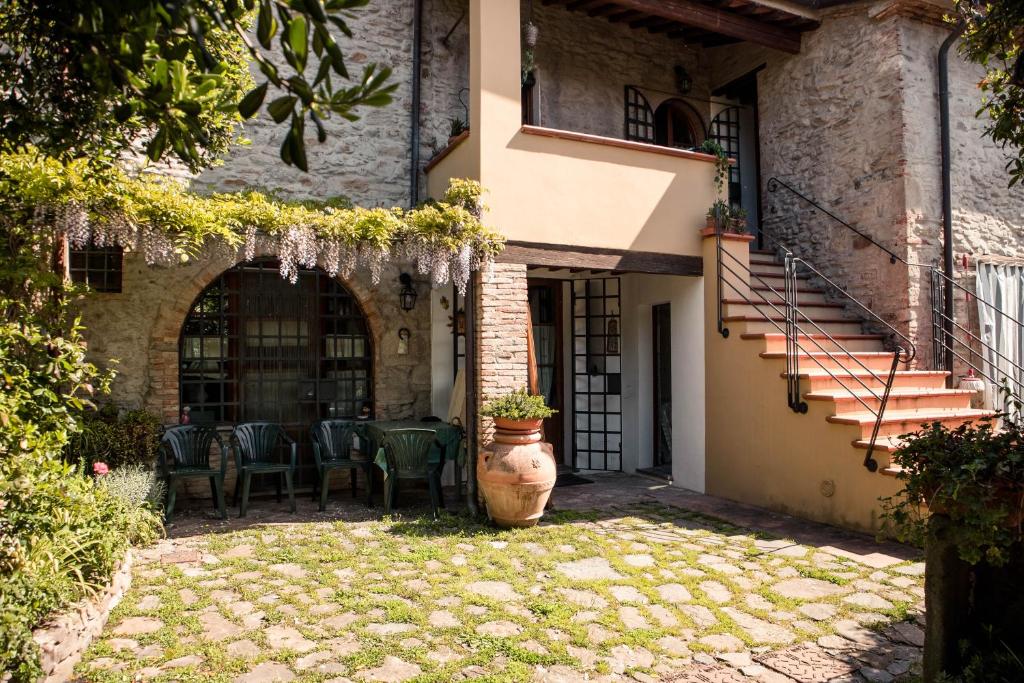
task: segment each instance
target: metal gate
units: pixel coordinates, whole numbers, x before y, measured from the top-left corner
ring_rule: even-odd
[[[621,386],[621,318],[619,278],[573,280],[573,469],[621,471],[622,467],[621,457],[622,417]]]
[[[709,126],[709,137],[720,145],[727,156],[737,161],[730,166],[728,184],[728,197],[730,204],[734,207],[740,206],[742,193],[740,159],[740,106],[731,106],[721,111],[714,117]]]
[[[320,418],[355,418],[366,404],[372,409],[372,342],[367,323],[357,301],[345,287],[319,269],[301,269],[295,285],[281,277],[276,260],[259,260],[235,266],[218,277],[195,301],[183,325],[179,345],[180,406],[189,408],[191,422],[227,425],[249,421],[279,422],[299,444],[299,482],[309,484],[315,480],[309,443],[309,426]]]

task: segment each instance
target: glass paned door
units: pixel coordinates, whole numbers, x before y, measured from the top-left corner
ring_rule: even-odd
[[[528,291],[538,385],[538,393],[544,396],[547,404],[559,412],[544,421],[544,439],[552,445],[557,463],[564,463],[564,396],[562,328],[562,281],[530,279]]]
[[[620,471],[622,467],[621,457],[622,417],[621,394],[621,331],[620,282],[618,278],[573,280],[573,469],[607,470]]]
[[[672,457],[672,405],[671,326],[671,317],[670,304],[665,303],[653,306],[652,358],[653,362],[654,412],[654,453],[653,464],[657,466],[670,464]]]

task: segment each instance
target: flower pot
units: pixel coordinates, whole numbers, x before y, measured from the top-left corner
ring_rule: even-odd
[[[496,431],[493,443],[481,452],[477,464],[477,477],[480,490],[486,503],[488,515],[500,527],[527,527],[536,525],[541,517],[556,479],[556,467],[552,446],[541,441],[540,420],[518,421],[495,418]],[[514,427],[507,430],[503,425]]]
[[[518,420],[500,417],[494,417],[493,419],[497,430],[504,432],[523,433],[539,433],[543,423],[543,419]]]

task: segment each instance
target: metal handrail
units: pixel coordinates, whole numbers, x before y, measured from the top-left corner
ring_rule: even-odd
[[[879,466],[873,456],[878,436],[899,364],[916,357],[916,347],[911,343],[909,353],[899,346],[894,352],[890,370],[884,379],[847,349],[799,307],[796,266],[803,264],[817,274],[821,273],[780,244],[784,254],[784,293],[778,290],[721,246],[721,230],[716,230],[718,321],[719,332],[727,339],[729,333],[722,316],[723,285],[728,286],[747,304],[784,335],[786,340],[787,388],[787,401],[793,412],[806,413],[809,409],[800,392],[800,355],[804,354],[868,411],[875,419],[863,464],[870,471],[875,472]],[[783,298],[783,311],[760,290],[748,289],[761,299],[762,303],[758,305],[732,282],[722,276],[725,271],[739,280],[744,277],[723,259],[727,255],[744,273],[748,284],[757,281],[764,290]],[[855,390],[803,345],[801,338],[810,342],[823,354],[846,370],[847,378],[853,380],[879,403],[877,411]],[[815,335],[824,337],[836,348],[841,350],[839,355],[851,359],[872,378],[883,385],[881,394],[867,384],[853,369],[838,362],[838,356],[819,342]],[[776,313],[782,313],[785,325],[781,326],[760,307],[768,306]],[[876,315],[842,289],[836,288],[877,319]],[[801,327],[802,319],[817,331],[809,334]],[[883,321],[878,319],[901,338],[907,338]],[[835,286],[831,280],[822,276],[830,285]]]

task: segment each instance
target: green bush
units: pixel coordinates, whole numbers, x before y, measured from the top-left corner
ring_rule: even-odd
[[[158,507],[162,501],[165,490],[165,484],[157,477],[155,472],[137,464],[124,466],[113,470],[98,479],[98,483],[102,485],[110,494],[136,508],[147,507]]]
[[[0,671],[10,673],[14,681],[35,681],[39,674],[38,654],[30,632],[52,611],[84,597],[105,583],[130,544],[151,542],[160,532],[159,517],[146,506],[134,505],[82,473],[79,467],[61,458],[70,437],[78,431],[78,418],[93,391],[106,387],[106,378],[85,360],[85,347],[75,326],[62,336],[49,332],[27,315],[10,315],[0,326],[0,435]],[[0,308],[10,311],[15,307],[9,301],[0,301]]]
[[[482,416],[503,418],[513,420],[528,420],[545,419],[554,415],[557,411],[547,406],[543,396],[529,394],[526,388],[520,388],[500,398],[486,403],[481,410]]]
[[[152,468],[156,460],[160,437],[160,422],[156,417],[145,411],[140,410],[128,411],[121,415],[112,407],[106,407],[102,410],[87,412],[81,424],[81,431],[72,437],[66,449],[67,460],[80,463],[83,471],[90,473],[93,463],[102,462],[113,468],[136,464]]]

